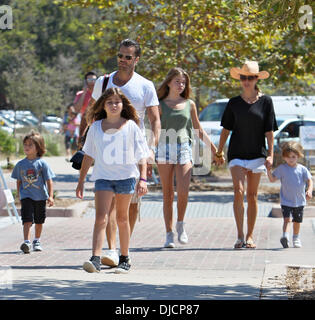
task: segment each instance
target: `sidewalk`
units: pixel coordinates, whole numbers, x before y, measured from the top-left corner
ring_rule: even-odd
[[[161,194],[156,193],[147,195],[142,204],[141,219],[136,225],[130,244],[130,255],[132,259],[132,268],[128,275],[116,275],[113,270],[103,266],[99,274],[90,274],[82,271],[82,263],[90,257],[93,225],[94,224],[93,211],[88,212],[79,217],[66,218],[52,217],[47,218],[42,235],[43,252],[33,252],[28,255],[22,254],[19,249],[22,239],[22,224],[1,224],[1,220],[9,218],[0,218],[0,272],[4,265],[9,267],[7,275],[11,284],[7,289],[2,282],[4,278],[0,278],[0,299],[67,299],[92,300],[98,299],[123,300],[227,300],[288,299],[282,284],[276,284],[273,280],[282,276],[286,265],[315,266],[314,248],[315,244],[315,218],[305,218],[301,228],[303,247],[299,249],[292,248],[282,249],[279,240],[281,233],[282,219],[272,218],[260,213],[256,223],[255,232],[256,250],[232,250],[236,238],[234,217],[231,213],[232,193],[199,192],[191,194],[190,205],[187,210],[186,227],[190,243],[184,246],[177,243],[175,249],[164,249],[165,232],[162,214]],[[50,163],[57,176],[55,188],[66,196],[70,196],[77,178],[77,171],[73,170],[63,159],[51,158]],[[215,206],[220,214],[216,216],[211,208]],[[87,183],[87,189],[92,188],[92,183]],[[261,201],[261,208],[267,205]],[[92,196],[89,190],[87,197]],[[104,249],[108,248],[105,242]]]

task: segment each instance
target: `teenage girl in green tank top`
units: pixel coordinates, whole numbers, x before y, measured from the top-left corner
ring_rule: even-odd
[[[177,217],[176,230],[178,234],[178,241],[182,244],[188,243],[188,237],[185,231],[184,224],[184,219],[188,200],[189,186],[191,178],[192,164],[192,152],[191,147],[193,136],[193,128],[198,136],[210,149],[214,158],[216,153],[217,149],[201,126],[198,117],[195,103],[189,99],[191,91],[189,75],[182,69],[177,67],[170,70],[157,92],[160,101],[161,131],[156,157],[163,193],[163,209],[166,232],[166,241],[164,246],[170,248],[175,248],[174,240],[173,225],[174,173],[176,176],[177,206]]]

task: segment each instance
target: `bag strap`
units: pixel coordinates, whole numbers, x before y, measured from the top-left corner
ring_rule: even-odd
[[[110,76],[106,74],[104,76],[102,88],[102,95],[106,89],[109,79]]]

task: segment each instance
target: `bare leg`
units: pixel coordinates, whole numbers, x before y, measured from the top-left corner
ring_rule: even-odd
[[[290,218],[284,218],[283,225],[283,232],[285,232],[289,233],[290,229]]]
[[[95,256],[101,256],[102,247],[104,242],[106,225],[108,221],[108,217],[113,197],[113,192],[109,191],[95,191],[95,204],[96,214],[94,228],[93,232],[93,236],[92,255]]]
[[[183,221],[186,211],[188,201],[189,187],[191,176],[192,164],[190,163],[186,163],[188,164],[181,165],[177,164],[175,168],[176,176],[176,181],[177,203],[177,209],[178,215],[177,220],[179,221]]]
[[[248,204],[247,213],[247,226],[248,228],[246,237],[246,241],[252,241],[253,239],[253,233],[256,220],[258,211],[257,198],[258,188],[261,176],[261,173],[253,173],[249,170],[247,173],[247,200]]]
[[[231,173],[233,182],[234,194],[234,200],[233,204],[234,214],[235,219],[237,228],[237,235],[238,239],[244,239],[243,225],[244,219],[244,186],[246,170],[243,168],[239,166],[235,166],[231,168],[230,169]]]
[[[42,231],[43,227],[43,224],[35,224],[35,238],[39,239],[41,236]]]
[[[161,181],[163,194],[163,209],[164,219],[166,230],[166,232],[171,232],[173,227],[173,209],[174,191],[173,187],[174,171],[175,165],[171,164],[158,164],[158,169]]]
[[[116,213],[115,199],[114,196],[111,205],[109,216],[109,220],[106,229],[106,235],[109,249],[113,249],[112,250],[116,249],[116,232],[117,230]]]
[[[119,230],[120,245],[120,249],[121,255],[126,256],[128,256],[129,246],[130,235],[129,214],[129,207],[132,196],[131,194],[117,194],[115,195],[116,205],[116,210],[117,222]]]
[[[301,223],[295,222],[293,222],[293,236],[295,236],[299,235],[300,231],[300,229]]]
[[[32,222],[26,222],[23,224],[23,228],[24,240],[30,240],[30,232],[32,224]]]
[[[135,226],[138,215],[138,203],[130,203],[129,211],[129,215],[130,233],[130,238],[131,236]]]

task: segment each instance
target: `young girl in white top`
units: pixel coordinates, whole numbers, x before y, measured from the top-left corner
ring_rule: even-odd
[[[87,119],[88,123],[95,121],[90,127],[83,149],[85,153],[76,190],[76,197],[83,199],[84,181],[90,167],[94,161],[93,173],[90,180],[95,181],[95,205],[96,213],[93,237],[92,257],[83,264],[83,269],[88,272],[100,272],[100,257],[112,200],[115,194],[117,222],[119,230],[120,246],[121,255],[116,273],[127,273],[130,268],[128,253],[129,248],[130,230],[128,212],[131,199],[135,189],[140,197],[147,192],[146,175],[146,160],[150,154],[145,138],[138,125],[139,119],[135,110],[119,88],[109,88],[102,95],[88,112]],[[136,180],[140,176],[139,182],[136,186]]]

